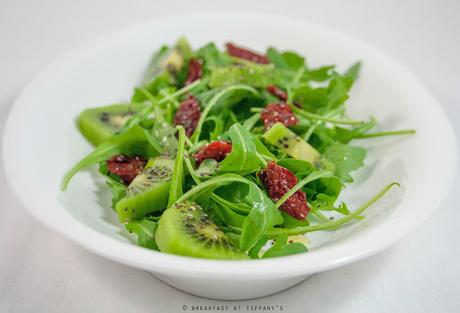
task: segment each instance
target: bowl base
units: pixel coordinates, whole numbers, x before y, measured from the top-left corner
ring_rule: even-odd
[[[243,281],[241,280],[227,280],[223,283],[221,279],[182,277],[183,278],[151,273],[157,278],[163,282],[177,289],[189,294],[205,298],[223,300],[243,300],[259,298],[275,294],[294,286],[302,282],[311,276],[311,274],[305,276],[274,279],[269,278],[265,279]]]

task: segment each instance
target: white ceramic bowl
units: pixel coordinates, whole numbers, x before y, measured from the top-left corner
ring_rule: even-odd
[[[411,74],[391,58],[359,41],[318,26],[269,15],[204,13],[162,19],[135,26],[120,33],[102,38],[64,57],[40,73],[24,90],[14,105],[7,122],[3,144],[5,173],[14,192],[30,213],[43,223],[82,246],[109,259],[149,271],[168,283],[190,293],[210,298],[237,299],[260,297],[283,290],[301,281],[311,274],[346,264],[379,252],[401,239],[424,221],[439,205],[448,191],[455,172],[456,154],[454,137],[447,118],[434,98]],[[417,136],[356,142],[370,148],[365,168],[355,173],[356,183],[347,189],[343,198],[354,208],[377,192],[383,185],[396,180],[402,184],[402,189],[391,193],[367,211],[365,221],[337,231],[308,235],[312,242],[311,251],[302,255],[254,261],[217,261],[184,257],[156,252],[136,246],[118,223],[110,207],[110,193],[93,169],[77,174],[66,193],[60,193],[59,184],[64,172],[92,148],[80,135],[72,121],[83,108],[113,103],[130,97],[133,88],[139,81],[153,51],[164,43],[172,43],[181,35],[187,36],[195,47],[211,40],[221,44],[229,40],[261,50],[270,45],[283,49],[291,49],[306,54],[311,65],[337,64],[341,70],[359,59],[363,61],[362,74],[348,102],[351,117],[376,116],[384,129],[417,128]]]

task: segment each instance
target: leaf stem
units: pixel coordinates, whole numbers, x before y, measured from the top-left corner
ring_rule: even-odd
[[[312,212],[310,212],[323,222],[327,223],[331,221],[325,216],[325,215],[320,212],[316,210],[312,210]]]
[[[294,112],[295,113],[299,115],[313,120],[317,120],[331,123],[335,124],[352,125],[359,125],[364,123],[363,121],[353,120],[344,120],[336,119],[309,112],[297,108],[293,106],[291,106]]]
[[[408,130],[388,131],[376,132],[372,133],[362,134],[356,136],[352,139],[363,139],[379,137],[388,136],[410,135],[416,134],[416,130],[414,129],[406,129]]]
[[[352,213],[343,218],[331,222],[301,227],[292,228],[288,229],[284,228],[274,228],[268,231],[267,235],[271,237],[275,237],[281,234],[294,235],[300,234],[304,234],[310,232],[321,230],[329,230],[334,229],[346,223],[360,215],[364,211],[380,199],[394,186],[399,186],[399,183],[393,182],[384,187],[381,191],[364,204],[358,209]]]

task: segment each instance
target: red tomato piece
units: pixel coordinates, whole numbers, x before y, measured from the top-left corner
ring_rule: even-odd
[[[185,85],[188,85],[202,77],[202,62],[201,60],[196,58],[192,58],[189,62],[188,69],[188,75],[186,80]]]
[[[296,185],[298,181],[296,176],[286,168],[278,165],[274,162],[270,162],[265,169],[261,171],[258,175],[264,185],[267,189],[270,197],[275,202],[282,198],[288,191]],[[307,203],[306,195],[302,190],[298,190],[283,203],[280,208],[282,210],[293,217],[299,220],[304,220],[310,211],[310,209]]]
[[[255,63],[264,64],[268,64],[270,63],[268,59],[265,55],[262,55],[252,51],[245,48],[239,47],[231,43],[227,43],[226,45],[227,51],[230,55],[236,57],[250,61]]]
[[[209,159],[213,159],[219,162],[223,160],[230,153],[232,149],[232,144],[226,141],[214,141],[203,147],[195,154],[193,156],[195,160],[197,166],[199,166],[204,160]]]
[[[286,103],[281,104],[273,103],[274,104],[269,104],[262,110],[261,114],[261,118],[264,124],[265,131],[267,130],[276,123],[280,122],[287,127],[294,126],[298,124],[298,119],[293,113],[290,107]]]
[[[192,135],[197,125],[201,115],[201,111],[199,103],[197,99],[191,95],[187,99],[182,102],[176,112],[174,120],[174,125],[181,125],[184,127],[186,135],[189,137]]]
[[[147,161],[143,158],[138,156],[130,157],[123,155],[117,155],[107,160],[107,168],[110,173],[118,175],[123,181],[126,185],[130,184],[137,175],[141,173],[141,172],[145,166]]]

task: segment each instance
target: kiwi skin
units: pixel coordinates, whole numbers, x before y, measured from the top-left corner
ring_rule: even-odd
[[[124,124],[131,116],[139,111],[144,106],[140,104],[135,104],[117,104],[101,107],[87,109],[81,112],[77,119],[76,123],[80,131],[85,138],[94,145],[96,146],[105,141],[121,129]]]
[[[198,204],[190,202],[176,203],[165,211],[160,219],[155,236],[155,240],[159,248],[162,252],[187,256],[211,259],[249,259],[249,257],[234,246],[230,238],[221,231],[217,225],[212,222],[203,210]]]
[[[140,218],[148,214],[162,210],[166,208],[169,195],[170,182],[174,164],[174,160],[166,156],[159,156],[149,160],[145,168],[128,186],[126,196],[116,203],[116,209],[120,223],[130,222],[133,219]]]

